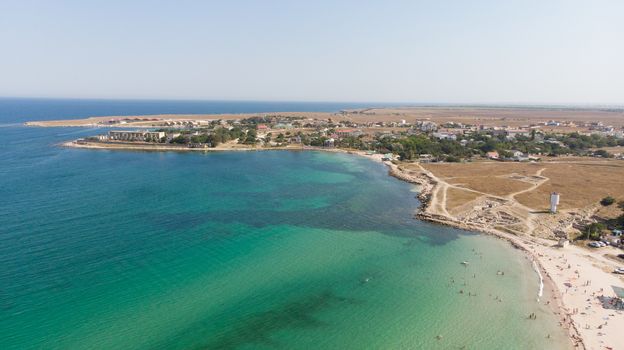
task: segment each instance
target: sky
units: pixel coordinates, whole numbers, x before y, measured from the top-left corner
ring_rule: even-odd
[[[590,0],[425,1],[409,0],[358,1],[322,0],[311,1],[245,0],[213,1],[103,0],[99,1],[23,0],[0,0],[0,96],[15,97],[240,100],[447,103],[606,104],[624,104],[624,1]]]

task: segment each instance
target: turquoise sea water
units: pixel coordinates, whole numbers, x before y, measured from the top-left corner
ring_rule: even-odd
[[[536,301],[539,279],[524,256],[500,240],[413,220],[413,213],[418,204],[409,185],[388,176],[384,166],[355,156],[315,152],[169,153],[80,150],[59,148],[56,143],[101,131],[72,128],[27,128],[7,122],[0,127],[3,143],[0,155],[0,349],[455,349],[556,349],[568,346],[552,312]],[[525,318],[535,311],[538,321]]]

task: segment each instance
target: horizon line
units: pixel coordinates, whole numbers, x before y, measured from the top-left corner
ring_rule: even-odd
[[[377,104],[379,108],[390,107],[503,107],[564,108],[624,108],[624,103],[568,102],[437,102],[375,101],[322,100],[287,100],[269,99],[265,100],[259,99],[227,99],[179,98],[162,98],[110,97],[71,97],[19,96],[0,96],[0,100],[42,100],[95,101],[134,101],[157,102],[227,102],[234,103],[238,102],[247,103],[284,103],[337,104],[360,104],[367,105],[368,108],[375,108]]]

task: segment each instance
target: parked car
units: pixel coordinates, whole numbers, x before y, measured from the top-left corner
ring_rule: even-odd
[[[621,268],[616,268],[614,271],[614,273],[619,274],[624,274],[624,268],[623,268],[619,267]]]

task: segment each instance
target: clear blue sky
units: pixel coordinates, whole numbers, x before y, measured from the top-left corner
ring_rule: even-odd
[[[496,103],[624,103],[624,0],[563,1],[418,1],[414,0],[356,1],[183,1],[108,1],[0,0],[0,96],[104,98],[150,98],[326,101]]]

